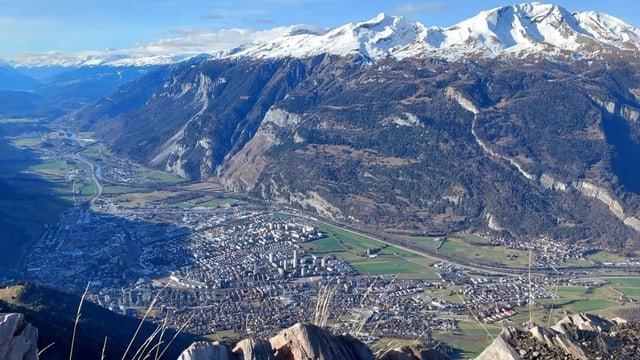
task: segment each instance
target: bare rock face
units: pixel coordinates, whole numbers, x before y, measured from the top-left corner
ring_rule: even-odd
[[[229,352],[226,346],[217,342],[195,342],[181,354],[178,360],[229,360]]]
[[[36,328],[26,322],[22,314],[12,313],[7,314],[0,314],[0,360],[27,360],[38,359],[37,340],[38,333]]]
[[[529,329],[506,328],[494,342],[479,355],[476,360],[502,359],[507,360],[530,359],[578,359],[582,360],[597,359],[633,359],[638,358],[637,350],[640,339],[640,324],[630,325],[623,321],[611,321],[592,314],[579,313],[564,318],[550,328],[534,326]]]
[[[231,351],[225,346],[218,343],[198,342],[194,343],[182,353],[178,360],[376,360],[376,356],[365,344],[349,335],[335,335],[328,331],[316,326],[299,323],[282,331],[268,341],[262,339],[250,338],[239,341]],[[412,345],[394,349],[382,355],[381,360],[450,360],[447,356],[435,350],[428,349],[420,345]]]
[[[336,336],[314,325],[306,325],[298,323],[275,336],[270,339],[271,346],[275,351],[275,358],[281,360],[374,360],[375,357],[370,349],[363,343],[348,335]]]
[[[241,360],[275,360],[274,354],[271,348],[271,344],[267,340],[250,338],[241,341],[235,346],[232,352],[238,356],[239,356]]]
[[[583,313],[580,313],[571,315],[564,318],[551,327],[559,332],[564,333],[569,329],[576,328],[580,330],[600,332],[606,332],[610,331],[612,327],[616,325],[616,322],[591,314]]]
[[[517,329],[513,328],[505,328],[500,334],[492,343],[492,344],[483,351],[475,360],[518,360],[520,359],[519,355],[511,341]]]
[[[383,354],[379,359],[382,360],[450,360],[449,357],[436,350],[432,349],[427,349],[420,345],[413,345],[409,346],[404,346],[393,349]]]

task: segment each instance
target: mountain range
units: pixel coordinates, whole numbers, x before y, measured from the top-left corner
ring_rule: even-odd
[[[546,55],[563,55],[581,57],[597,57],[614,50],[637,51],[640,40],[640,30],[612,16],[592,11],[572,12],[556,5],[531,2],[483,11],[473,17],[448,27],[427,26],[404,17],[392,16],[382,13],[370,20],[348,24],[328,30],[306,25],[298,25],[274,29],[250,43],[233,48],[220,50],[217,44],[202,44],[200,53],[186,50],[182,53],[164,52],[161,48],[145,47],[130,49],[73,53],[51,52],[7,59],[5,63],[21,68],[101,66],[144,66],[173,64],[190,58],[201,53],[206,53],[216,59],[233,58],[284,58],[291,57],[304,58],[326,53],[343,56],[356,53],[375,61],[389,56],[398,59],[431,56],[453,60],[472,55],[490,57],[505,55],[520,57]]]
[[[585,241],[599,248],[630,252],[640,247],[640,165],[636,160],[640,154],[640,74],[637,66],[640,31],[609,15],[593,12],[573,13],[554,5],[530,3],[490,9],[448,28],[428,27],[405,18],[384,15],[321,32],[301,27],[280,36],[170,64],[139,67],[117,60],[122,67],[94,66],[101,62],[93,58],[90,67],[74,64],[73,71],[101,68],[112,76],[126,69],[133,75],[69,106],[59,120],[78,129],[94,131],[114,152],[141,163],[173,173],[190,180],[219,182],[232,191],[247,193],[264,200],[300,207],[327,217],[405,234],[422,234],[434,231],[480,231],[515,237],[545,236],[573,242]],[[74,92],[95,86],[79,77]]]

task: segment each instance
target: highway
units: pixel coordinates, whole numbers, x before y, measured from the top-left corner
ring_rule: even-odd
[[[82,156],[79,152],[74,153],[73,156],[76,159],[88,165],[90,168],[92,179],[95,185],[96,189],[94,196],[90,201],[92,209],[95,204],[95,200],[101,196],[103,191],[103,187],[100,182],[96,174],[96,166],[90,161]]]

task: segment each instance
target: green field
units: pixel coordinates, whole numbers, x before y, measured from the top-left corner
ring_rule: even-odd
[[[147,192],[143,192],[129,193],[118,195],[113,198],[113,201],[125,207],[134,207],[146,205],[152,202],[169,198],[176,195],[176,192],[163,191],[151,191]]]
[[[227,198],[215,198],[217,199],[213,199],[200,203],[198,203],[197,206],[214,207],[224,206],[230,204],[246,204],[246,202],[235,200],[237,199]]]
[[[352,262],[353,267],[357,269],[360,273],[367,274],[393,274],[400,273],[415,272],[421,269],[421,267],[417,265],[408,263],[402,264],[395,263],[384,259],[368,259],[361,262]],[[406,266],[408,265],[414,265],[412,266]]]
[[[74,190],[79,191],[79,195],[85,197],[92,197],[96,195],[97,191],[96,187],[94,182],[89,178],[90,179],[85,179],[81,182],[79,182],[75,183]]]
[[[640,278],[610,278],[606,280],[608,280],[611,287],[629,297],[636,298],[635,300],[640,300]]]
[[[103,153],[107,152],[105,145],[101,143],[91,143],[82,150],[81,154],[85,157],[89,159],[95,160],[99,160],[103,158]]]
[[[355,270],[362,274],[379,275],[389,275],[398,274],[404,278],[436,280],[440,278],[431,266],[434,260],[425,257],[393,246],[388,245],[379,241],[322,223],[315,224],[328,237],[303,244],[311,253],[321,255],[334,255],[341,258],[350,263]],[[366,258],[367,249],[373,250],[377,257]]]
[[[16,138],[11,140],[11,142],[12,146],[19,147],[23,147],[28,148],[37,146],[41,144],[42,144],[43,140],[41,137],[22,137],[20,138]]]
[[[157,183],[169,185],[173,185],[185,182],[185,180],[176,176],[163,171],[155,170],[147,170],[134,175],[131,177],[144,184],[151,183]]]
[[[52,176],[58,178],[65,178],[70,170],[76,169],[74,165],[68,165],[65,160],[60,160],[52,162],[43,163],[31,166],[30,168],[42,175],[48,176]]]
[[[455,237],[461,238],[465,240],[470,243],[472,243],[490,245],[490,239],[476,234],[475,234],[456,233]]]
[[[520,266],[526,266],[528,263],[528,252],[520,250],[509,249],[505,247],[500,247],[485,245],[481,244],[488,244],[489,240],[478,235],[460,234],[462,235],[449,236],[444,241],[438,238],[426,237],[406,237],[405,239],[415,243],[438,251],[444,254],[469,260],[476,263],[493,264],[498,264],[515,267]]]
[[[311,252],[315,254],[320,254],[335,253],[344,252],[344,247],[333,237],[328,237],[322,239],[316,240],[311,243],[309,243]]]
[[[366,249],[373,249],[382,247],[384,243],[372,239],[349,231],[321,223],[316,224],[320,231],[328,234],[329,238],[333,238],[344,243],[347,250],[357,252],[366,253]]]
[[[124,185],[105,185],[107,186],[103,186],[103,194],[106,195],[111,195],[124,194],[136,192],[143,192],[148,191],[148,190],[141,188],[132,187]]]

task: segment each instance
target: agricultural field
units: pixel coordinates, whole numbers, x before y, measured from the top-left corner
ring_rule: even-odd
[[[42,163],[29,167],[34,171],[40,175],[47,177],[51,177],[60,179],[64,178],[68,175],[69,171],[75,169],[75,166],[67,163],[67,161],[63,160],[58,160],[52,162]]]
[[[322,223],[317,223],[319,230],[325,233],[327,237],[304,244],[309,252],[319,255],[334,255],[350,263],[353,268],[362,274],[379,275],[389,275],[398,274],[403,278],[434,280],[440,279],[431,265],[435,261],[425,257],[378,241],[368,237]],[[368,249],[371,256],[367,256]]]
[[[636,298],[636,300],[640,302],[640,278],[610,278],[606,280],[608,280],[611,287],[620,293],[632,298]]]
[[[163,171],[145,169],[144,171],[140,171],[139,173],[132,176],[132,178],[138,180],[139,182],[144,184],[149,183],[153,183],[167,185],[174,185],[179,184],[184,182],[184,179],[180,178],[176,176]]]
[[[505,246],[499,246],[491,245],[490,239],[474,234],[460,234],[453,234],[445,238],[421,237],[402,237],[404,239],[447,255],[467,260],[473,263],[525,268],[529,265],[529,251],[509,248]],[[613,263],[625,261],[625,258],[615,254],[600,251],[589,255],[584,259],[580,260],[571,258],[566,261],[562,266],[591,266],[602,263],[609,262]]]

